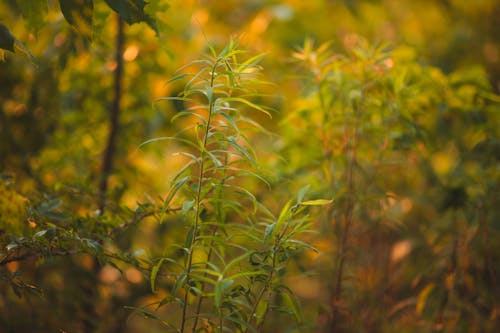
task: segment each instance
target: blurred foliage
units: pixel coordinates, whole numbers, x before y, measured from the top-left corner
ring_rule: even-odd
[[[500,327],[499,281],[500,263],[500,100],[499,1],[426,0],[422,1],[373,0],[201,1],[8,0],[0,3],[0,206],[0,325],[2,332],[161,332],[161,324],[134,314],[124,306],[140,308],[168,297],[171,286],[163,278],[169,274],[165,269],[156,272],[160,281],[153,295],[149,283],[151,272],[171,244],[182,243],[187,233],[181,216],[159,214],[172,178],[187,161],[174,154],[179,146],[160,143],[139,148],[140,143],[155,137],[175,135],[186,123],[169,121],[186,106],[180,101],[155,102],[159,97],[176,96],[184,89],[177,81],[166,84],[176,69],[206,52],[209,43],[220,49],[232,35],[241,35],[240,47],[252,54],[267,53],[262,63],[268,84],[251,101],[276,110],[271,120],[265,115],[252,116],[271,134],[253,133],[248,137],[272,189],[251,181],[244,182],[257,199],[275,213],[306,184],[312,197],[335,198],[334,206],[312,208],[311,219],[315,233],[304,237],[320,251],[295,254],[285,280],[302,302],[303,332],[496,332]],[[105,212],[96,211],[101,160],[109,130],[108,115],[112,102],[116,27],[114,17],[117,13],[126,21],[122,110]],[[277,315],[266,319],[266,331],[284,332],[289,317]],[[168,306],[153,314],[161,318],[170,312]]]

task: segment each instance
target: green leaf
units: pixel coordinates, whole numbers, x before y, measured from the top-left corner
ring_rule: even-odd
[[[317,253],[319,253],[318,249],[311,245],[302,241],[293,239],[291,239],[286,241],[287,244],[291,243],[298,246],[310,249]]]
[[[276,224],[274,223],[267,225],[264,235],[264,242],[267,243],[271,237],[274,231]]]
[[[156,278],[159,271],[165,259],[166,258],[162,258],[152,269],[150,277],[150,283],[152,292],[154,293],[156,292],[155,288]]]
[[[293,294],[284,292],[280,294],[283,298],[287,307],[291,310],[294,315],[295,319],[298,323],[302,323],[302,317],[301,312],[297,305],[297,301],[294,296]]]
[[[265,299],[261,299],[257,306],[255,313],[256,321],[257,324],[260,324],[263,320],[268,310],[268,306],[269,304],[267,300]]]
[[[224,274],[225,274],[234,266],[238,263],[247,258],[251,253],[247,252],[235,258],[225,266],[223,273]]]
[[[225,293],[233,283],[234,281],[231,279],[222,279],[218,280],[215,286],[215,307],[220,308],[222,301],[223,298]]]
[[[198,150],[199,149],[197,145],[190,141],[189,140],[178,137],[160,137],[156,138],[150,139],[142,143],[138,146],[138,149],[147,144],[160,141],[175,141],[183,143],[197,149]]]
[[[310,186],[309,184],[300,189],[297,195],[297,204],[301,204],[304,197],[308,190],[309,190]]]
[[[327,205],[333,203],[333,200],[319,199],[315,200],[305,201],[301,203],[302,205],[311,206],[318,206]]]
[[[225,140],[230,143],[237,151],[241,153],[241,156],[247,159],[252,165],[256,165],[256,163],[255,158],[251,155],[249,151],[239,144],[238,144],[234,138],[230,137]]]
[[[186,73],[181,73],[177,75],[176,75],[168,80],[167,83],[167,84],[175,81],[178,80],[182,79],[189,76],[192,76],[192,74]]]
[[[124,20],[130,25],[136,23],[144,22],[150,26],[158,34],[158,29],[154,18],[145,13],[144,8],[147,3],[143,0],[105,0],[106,3]]]
[[[270,112],[265,109],[261,106],[251,102],[246,99],[238,97],[228,97],[223,99],[228,102],[238,102],[244,104],[245,104],[251,108],[252,108],[265,114],[271,118],[272,118],[272,116]]]
[[[182,210],[183,214],[187,214],[194,206],[195,204],[195,200],[187,200],[186,202],[185,200],[182,206]]]
[[[168,206],[178,190],[188,181],[190,177],[188,176],[186,176],[176,181],[171,188],[164,202],[163,209],[164,211],[168,210]]]
[[[91,39],[92,35],[92,29],[93,5],[93,0],[59,0],[61,11],[67,22],[73,26],[82,35],[88,39]]]
[[[291,201],[288,201],[281,211],[277,221],[276,226],[278,229],[278,231],[285,222],[285,221],[289,220],[291,216],[290,208],[291,204]]]
[[[8,51],[14,52],[14,48],[15,38],[11,33],[7,27],[1,23],[0,24],[0,48],[1,48]]]
[[[33,29],[36,33],[44,24],[44,20],[48,10],[47,4],[47,0],[16,0],[16,3],[24,18],[26,19],[29,29]]]

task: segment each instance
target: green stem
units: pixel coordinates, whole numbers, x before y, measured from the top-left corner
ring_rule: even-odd
[[[206,149],[211,122],[212,114],[214,106],[213,94],[211,94],[209,98],[209,112],[203,139],[202,149],[200,155],[200,164],[198,178],[196,198],[196,211],[193,232],[189,248],[187,268],[186,269],[186,283],[189,285],[185,292],[182,311],[181,324],[180,332],[185,333],[185,328],[187,313],[187,308],[188,304],[190,275],[192,268],[193,255],[194,245],[197,240],[197,233],[200,221],[201,197],[201,191],[203,183],[204,169],[204,157]],[[218,65],[219,61],[218,59],[214,64],[211,71],[210,89],[214,89],[215,71]]]
[[[276,266],[276,254],[281,245],[281,241],[285,235],[288,228],[288,222],[283,230],[277,238],[272,251],[272,268],[268,277],[266,280],[264,285],[254,303],[249,319],[249,324],[251,324],[255,315],[257,308],[265,293],[268,292],[268,298],[272,297],[271,296],[271,290],[272,281],[274,277],[274,273]],[[262,319],[257,328],[259,332],[263,324],[268,311],[267,308]],[[244,332],[248,332],[246,328]]]
[[[220,186],[217,195],[219,200],[218,201],[216,211],[217,217],[218,215],[217,221],[224,222],[225,218],[222,215],[220,208],[220,200],[222,197],[222,186],[224,185],[226,178],[226,171],[224,168],[223,174]],[[198,316],[201,311],[202,304],[204,298],[200,295],[196,309],[196,317],[195,315],[192,331],[196,332],[198,321]],[[210,262],[213,253],[213,237],[209,242],[208,248],[209,246],[209,251],[207,255],[207,262]],[[218,230],[217,224],[213,229],[212,234],[214,238]],[[200,288],[202,295],[205,287],[205,283],[203,282]],[[227,166],[228,158],[226,153],[224,162]],[[204,276],[206,277],[209,275],[205,272]],[[222,316],[221,318],[221,326],[222,324]],[[222,325],[221,327],[221,333],[222,331]]]

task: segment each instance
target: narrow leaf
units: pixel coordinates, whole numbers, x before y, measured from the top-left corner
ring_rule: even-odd
[[[156,293],[155,287],[156,279],[158,273],[165,259],[166,258],[162,258],[152,269],[150,277],[150,281],[151,289],[153,293]]]
[[[222,279],[218,280],[215,286],[215,307],[220,308],[224,295],[229,288],[233,283],[234,281],[230,279]]]
[[[311,185],[307,185],[303,187],[299,191],[297,197],[297,204],[301,204],[304,197],[308,190],[310,186]]]
[[[171,188],[164,202],[163,208],[165,211],[168,210],[168,207],[171,201],[179,189],[188,181],[190,177],[188,176],[186,176],[176,181]]]
[[[233,101],[245,104],[250,107],[265,114],[271,118],[273,118],[272,117],[271,113],[263,108],[263,107],[251,102],[246,99],[238,97],[228,97],[223,99],[228,102],[229,102]]]
[[[315,200],[305,201],[301,203],[302,205],[313,206],[318,206],[327,205],[333,203],[333,200],[319,199]]]

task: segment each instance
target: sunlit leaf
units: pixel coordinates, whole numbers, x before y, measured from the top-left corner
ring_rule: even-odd
[[[304,205],[309,206],[318,206],[327,205],[333,203],[333,200],[320,199],[317,199],[315,200],[304,201],[300,204]]]

